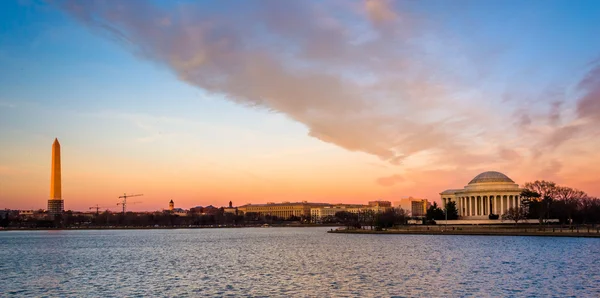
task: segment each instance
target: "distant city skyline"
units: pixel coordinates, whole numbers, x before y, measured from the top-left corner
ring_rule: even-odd
[[[48,146],[56,137],[61,141],[62,193],[66,210],[85,210],[97,204],[118,212],[122,193],[144,193],[143,204],[127,206],[132,212],[166,209],[171,198],[180,207],[292,201],[359,204],[375,200],[395,201],[409,196],[440,202],[439,191],[460,186],[485,170],[503,172],[520,185],[537,179],[551,180],[600,197],[600,152],[597,148],[600,126],[600,39],[595,37],[600,26],[600,2],[596,1],[389,1],[343,1],[247,2],[209,1],[198,2],[124,1],[117,6],[98,1],[30,1],[0,1],[0,209],[38,209],[47,207],[50,163]]]

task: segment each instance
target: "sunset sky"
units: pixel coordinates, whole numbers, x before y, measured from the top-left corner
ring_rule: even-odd
[[[295,201],[362,203],[377,199],[393,201],[410,196],[439,201],[439,192],[449,188],[461,188],[479,173],[490,170],[501,171],[520,184],[540,178],[600,195],[600,1],[375,1],[85,1],[0,1],[0,209],[46,209],[50,182],[51,145],[56,136],[61,143],[64,209],[85,210],[96,204],[117,211],[118,196],[125,192],[144,194],[130,210],[166,209],[171,198],[181,209],[196,206]]]

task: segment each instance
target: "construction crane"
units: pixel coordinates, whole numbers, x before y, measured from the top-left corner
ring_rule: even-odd
[[[120,199],[122,199],[122,202],[117,203],[117,205],[122,205],[123,215],[126,213],[126,208],[127,204],[136,204],[141,202],[132,202],[128,203],[126,199],[130,197],[143,196],[143,194],[137,194],[127,195],[126,192],[123,196],[119,196]]]
[[[99,214],[99,209],[102,208],[106,208],[98,205],[95,206],[89,207],[89,210],[96,209],[96,216],[100,215]]]

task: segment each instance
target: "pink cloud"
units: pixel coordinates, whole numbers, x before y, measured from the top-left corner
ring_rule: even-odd
[[[471,78],[465,69],[485,69],[484,56],[463,55],[457,35],[445,35],[435,22],[411,13],[401,2],[367,0],[357,12],[355,7],[324,2],[286,1],[260,1],[252,5],[236,5],[223,1],[207,10],[203,3],[174,3],[175,9],[160,8],[149,2],[123,1],[116,6],[104,1],[58,1],[60,7],[92,30],[111,37],[140,58],[166,67],[182,81],[212,93],[224,95],[230,101],[249,107],[280,113],[306,126],[309,136],[345,149],[370,154],[392,165],[401,165],[421,155],[427,155],[422,174],[430,171],[448,179],[467,173],[474,175],[490,166],[511,169],[525,165],[535,169],[558,170],[569,165],[562,150],[572,149],[574,139],[589,147],[593,141],[581,139],[596,126],[576,122],[582,119],[600,119],[600,67],[593,68],[579,86],[584,95],[577,103],[577,120],[565,113],[570,103],[561,100],[565,92],[550,90],[552,103],[524,99],[517,85],[504,98],[511,98],[499,108],[488,104],[487,94],[479,92],[476,79],[464,84]],[[377,179],[378,185],[391,186],[407,180],[417,183],[430,181],[416,174],[402,176],[394,175]],[[429,43],[433,41],[443,45],[441,52]],[[439,187],[449,186],[451,181],[439,181]]]
[[[388,187],[393,186],[404,181],[405,179],[400,175],[395,174],[387,177],[381,177],[377,179],[376,180],[377,183],[382,186]]]

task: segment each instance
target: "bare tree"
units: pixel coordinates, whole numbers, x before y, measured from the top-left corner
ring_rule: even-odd
[[[398,225],[402,225],[406,224],[410,216],[408,211],[403,209],[404,208],[396,208],[395,211],[395,224]]]
[[[512,207],[508,209],[506,213],[502,215],[502,220],[510,220],[515,222],[515,225],[517,225],[519,221],[526,219],[527,215],[524,209],[522,208],[512,208]]]
[[[564,205],[565,211],[569,220],[569,223],[572,223],[573,218],[573,214],[582,206],[584,199],[588,197],[586,193],[582,191],[568,187],[560,186],[556,188],[555,193],[556,199],[563,201]]]
[[[555,196],[557,191],[557,187],[556,183],[549,181],[541,180],[543,181],[535,180],[537,181],[525,183],[524,187],[529,190],[538,194],[539,194],[542,199],[547,197],[552,198],[556,197]]]
[[[580,211],[582,218],[582,223],[595,222],[600,222],[600,199],[598,198],[588,196],[583,198],[581,202],[582,202]]]
[[[360,212],[359,213],[359,222],[362,227],[362,225],[369,226],[372,230],[375,223],[376,214],[375,211],[371,210],[367,209],[369,210],[364,210]]]
[[[530,206],[535,206],[537,211],[540,224],[544,223],[543,222],[544,214],[548,219],[549,217],[550,204],[556,195],[557,187],[556,183],[549,181],[541,180],[543,181],[535,180],[537,181],[525,183],[524,187],[532,192],[539,194],[540,198],[536,199]]]

